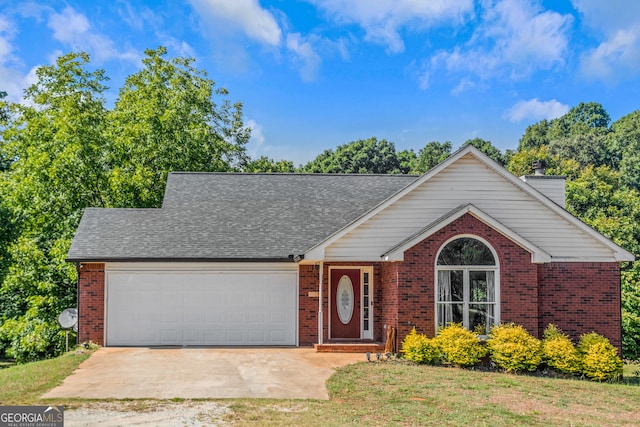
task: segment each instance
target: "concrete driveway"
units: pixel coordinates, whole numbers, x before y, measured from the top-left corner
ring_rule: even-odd
[[[317,353],[311,348],[144,348],[122,348],[106,347],[98,350],[59,386],[45,394],[42,398],[74,398],[97,399],[154,398],[158,399],[181,398],[269,398],[328,399],[325,383],[337,367],[366,360],[365,354],[335,353]]]

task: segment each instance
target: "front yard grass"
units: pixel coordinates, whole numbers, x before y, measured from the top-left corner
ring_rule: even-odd
[[[640,426],[640,387],[621,383],[600,383],[571,379],[546,378],[522,375],[389,363],[361,363],[339,369],[328,382],[330,401],[276,401],[236,400],[230,407],[234,414],[228,416],[228,421],[242,425],[324,425],[328,426],[363,425],[514,426]]]
[[[59,384],[78,367],[80,363],[89,357],[90,351],[79,350],[74,352],[69,352],[59,357],[41,361],[23,364],[13,365],[0,370],[0,405],[33,405],[44,404],[38,401],[39,397]]]
[[[200,419],[204,423],[218,423],[222,421],[232,425],[276,425],[281,426],[320,425],[327,426],[364,425],[513,426],[631,426],[640,425],[640,388],[637,384],[639,364],[625,366],[626,383],[600,383],[570,379],[547,378],[441,367],[433,367],[391,362],[364,362],[340,368],[328,381],[329,401],[314,400],[224,399],[214,400],[230,410],[209,419],[205,412]],[[0,369],[0,405],[35,405],[54,404],[72,408],[85,407],[89,408],[106,404],[113,410],[126,410],[136,412],[147,412],[164,405],[190,405],[194,401],[184,400],[98,401],[77,399],[52,402],[39,397],[58,384],[89,356],[90,352],[70,352],[58,358]]]

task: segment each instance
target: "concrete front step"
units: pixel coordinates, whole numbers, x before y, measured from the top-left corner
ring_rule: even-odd
[[[369,353],[384,352],[385,345],[381,343],[325,343],[321,344],[313,344],[316,352],[350,353],[364,353],[371,352]]]

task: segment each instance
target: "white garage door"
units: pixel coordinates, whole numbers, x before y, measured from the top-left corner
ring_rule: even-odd
[[[297,272],[290,269],[285,271],[240,272],[236,271],[107,271],[106,320],[106,345],[111,346],[198,345],[258,346],[263,345],[296,345],[297,303]]]

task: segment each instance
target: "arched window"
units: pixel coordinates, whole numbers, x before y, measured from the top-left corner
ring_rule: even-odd
[[[487,244],[477,238],[464,236],[456,238],[446,243],[439,252],[436,265],[436,329],[443,327],[450,323],[462,323],[464,327],[480,334],[487,334],[492,326],[499,322],[499,305],[498,266],[494,252]]]

